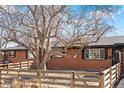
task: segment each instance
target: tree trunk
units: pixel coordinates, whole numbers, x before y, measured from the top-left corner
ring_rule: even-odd
[[[42,56],[41,59],[42,57],[41,61],[41,64],[40,65],[41,69],[46,70],[47,70],[47,63],[49,55],[49,50],[45,51],[43,58]]]

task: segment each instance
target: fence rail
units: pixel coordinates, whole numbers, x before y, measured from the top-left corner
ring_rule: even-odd
[[[107,69],[101,72],[92,72],[74,71],[65,71],[47,70],[48,71],[38,70],[40,71],[35,70],[15,69],[0,69],[0,87],[48,87],[69,87],[74,88],[78,87],[89,88],[94,88],[111,87],[119,80],[120,76],[120,63],[119,63],[114,66]]]
[[[31,60],[26,60],[26,61],[14,63],[9,63],[8,65],[8,69],[30,69],[30,67],[33,61]]]
[[[0,68],[3,69],[3,68],[14,69],[26,69],[26,70],[30,69],[30,67],[33,62],[32,58],[31,60],[29,59],[23,59],[23,61],[19,61],[15,63],[4,64],[0,64]]]
[[[107,69],[102,72],[103,74],[103,76],[101,82],[103,83],[102,87],[109,87],[109,88],[113,87],[114,84],[119,81],[120,77],[120,70],[121,68],[120,63],[117,64]]]

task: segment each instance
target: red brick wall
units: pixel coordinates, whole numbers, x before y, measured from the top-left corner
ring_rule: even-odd
[[[15,53],[16,57],[8,57],[8,60],[14,63],[19,62],[24,59],[27,59],[26,56],[27,58],[27,54],[25,50],[20,51],[22,50],[15,50]],[[6,50],[6,52],[7,52],[7,51]]]
[[[112,64],[112,58],[111,60],[112,54],[112,50],[113,49],[109,48],[107,50],[108,52],[107,53],[108,59],[102,60],[86,60],[82,58],[82,51],[79,49],[68,49],[66,54],[67,54],[65,57],[61,58],[51,58],[49,62],[47,64],[48,69],[74,69],[81,70],[79,69],[86,70],[98,70],[107,68],[111,66]],[[74,55],[76,55],[77,53],[77,57],[75,58],[74,59]]]
[[[26,52],[27,51],[16,51],[16,58],[21,58],[26,59],[26,55],[27,57]]]
[[[107,52],[108,56],[107,54],[108,58],[108,59],[112,59],[112,48],[107,48]]]

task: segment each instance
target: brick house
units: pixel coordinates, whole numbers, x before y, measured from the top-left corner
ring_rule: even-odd
[[[95,42],[88,45],[88,46],[81,50],[82,45],[75,45],[70,48],[68,48],[66,52],[66,56],[52,56],[48,62],[47,65],[48,69],[52,69],[73,70],[100,70],[105,69],[119,62],[121,62],[122,66],[122,71],[124,68],[124,36],[113,36],[109,37],[104,37],[100,38],[98,42]],[[63,53],[64,47],[60,45],[61,46],[57,46],[54,48],[61,50]],[[93,38],[92,39],[93,41]]]
[[[27,59],[28,57],[28,50],[26,48],[19,46],[15,46],[17,47],[12,47],[8,48],[0,49],[0,59],[3,60],[9,60],[9,61],[14,63],[15,62],[18,60],[18,61],[23,59]]]

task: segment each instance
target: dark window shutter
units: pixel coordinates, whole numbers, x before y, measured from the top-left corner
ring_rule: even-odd
[[[28,59],[28,51],[26,49],[26,59]]]
[[[84,50],[86,49],[82,49],[82,59],[84,59],[85,53],[84,55]]]
[[[14,51],[14,57],[16,57],[16,51]]]
[[[105,48],[105,59],[108,59],[108,48]]]

